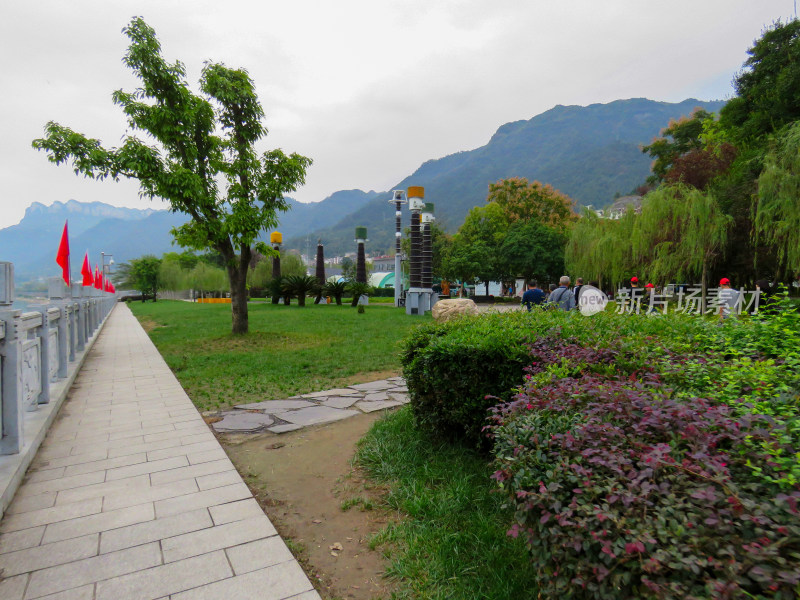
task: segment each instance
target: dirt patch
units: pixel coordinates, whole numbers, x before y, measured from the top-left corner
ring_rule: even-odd
[[[164,326],[153,320],[145,318],[139,318],[139,322],[142,327],[148,334],[155,329],[164,327]]]
[[[398,376],[401,374],[398,370],[386,370],[384,371],[375,371],[358,373],[348,377],[337,378],[337,383],[338,387],[345,387],[367,381],[376,381]]]
[[[369,548],[369,538],[385,525],[391,515],[379,505],[383,489],[371,487],[359,471],[350,466],[356,443],[381,414],[374,413],[357,416],[334,423],[280,435],[268,434],[219,436],[222,444],[284,540],[301,563],[324,599],[370,600],[389,597],[392,583],[382,578],[385,565],[381,552]]]

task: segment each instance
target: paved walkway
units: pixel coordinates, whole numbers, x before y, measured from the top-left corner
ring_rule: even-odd
[[[116,306],[90,353],[60,413],[0,525],[0,600],[25,600],[40,598],[51,600],[221,600],[308,600],[320,598],[254,499],[204,421],[126,305]]]

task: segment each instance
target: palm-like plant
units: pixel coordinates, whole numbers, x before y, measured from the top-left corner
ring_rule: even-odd
[[[283,289],[284,281],[284,277],[277,277],[272,279],[267,283],[267,287],[268,293],[271,298],[272,304],[279,304],[279,298],[284,295]],[[291,296],[286,300],[286,304],[288,304]]]
[[[315,277],[305,275],[285,276],[283,286],[284,294],[297,297],[299,306],[305,306],[306,295],[315,295],[319,285]]]
[[[324,293],[334,297],[337,305],[342,305],[342,297],[347,289],[347,282],[343,281],[330,281],[325,284],[324,289]]]
[[[348,282],[347,288],[353,296],[352,304],[350,305],[354,307],[358,305],[358,302],[361,296],[368,295],[372,293],[372,286],[365,283],[355,282]]]

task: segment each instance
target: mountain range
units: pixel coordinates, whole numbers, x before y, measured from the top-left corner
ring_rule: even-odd
[[[392,189],[405,189],[410,185],[425,186],[426,200],[436,203],[436,220],[450,233],[458,229],[470,208],[484,204],[490,183],[509,177],[523,177],[552,185],[582,205],[606,206],[616,194],[625,194],[647,179],[651,160],[639,150],[672,120],[691,113],[697,107],[716,112],[725,102],[689,99],[677,104],[640,99],[631,99],[587,106],[557,106],[529,120],[508,123],[500,127],[485,146],[424,162],[415,172],[396,184]],[[69,220],[73,272],[77,278],[84,252],[89,248],[92,262],[99,262],[100,251],[112,254],[117,264],[142,255],[181,250],[173,245],[169,229],[188,220],[185,215],[168,211],[120,208],[101,203],[83,203],[71,200],[46,206],[34,201],[19,224],[0,230],[0,260],[14,262],[18,281],[59,274],[54,258],[65,219]],[[302,203],[287,198],[292,210],[279,215],[286,248],[306,251],[322,239],[327,257],[355,250],[354,227],[368,227],[368,253],[388,253],[394,246],[394,207],[389,205],[390,191],[374,192],[355,189],[338,191],[319,203]],[[409,224],[408,211],[404,211],[404,228]]]

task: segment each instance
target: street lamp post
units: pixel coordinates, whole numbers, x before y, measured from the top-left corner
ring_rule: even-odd
[[[104,283],[110,279],[111,269],[112,265],[114,264],[113,255],[107,253],[101,252],[101,270]],[[108,264],[106,264],[106,257],[110,258]]]

